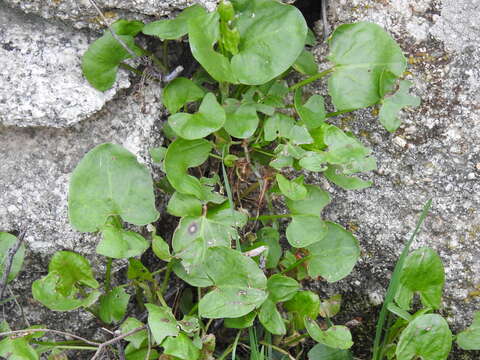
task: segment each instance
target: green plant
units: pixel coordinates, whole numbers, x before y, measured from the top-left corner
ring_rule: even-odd
[[[321,300],[315,292],[302,290],[302,280],[320,277],[329,282],[340,281],[351,272],[361,252],[356,238],[339,224],[322,220],[321,213],[331,197],[322,187],[304,183],[304,175],[314,171],[342,189],[362,189],[372,184],[354,175],[377,168],[370,151],[351,133],[327,122],[329,117],[371,106],[379,107],[379,120],[388,131],[395,131],[400,124],[396,114],[405,106],[417,106],[420,100],[408,94],[409,82],[401,79],[407,65],[398,44],[378,25],[367,23],[348,24],[338,27],[329,39],[331,68],[320,72],[308,47],[315,41],[298,9],[272,0],[223,0],[211,14],[198,5],[185,9],[177,18],[144,24],[137,21],[119,20],[99,39],[90,46],[83,59],[83,73],[92,86],[103,91],[113,86],[119,68],[143,73],[124,62],[135,56],[147,56],[166,74],[168,62],[134,42],[141,33],[167,41],[187,36],[193,56],[201,66],[191,79],[179,77],[165,84],[163,102],[170,115],[162,131],[169,140],[169,146],[151,149],[152,160],[159,164],[165,176],[155,185],[146,167],[122,146],[106,143],[93,148],[80,162],[71,176],[69,195],[69,215],[72,226],[78,231],[102,234],[96,252],[106,257],[104,284],[98,283],[87,259],[68,250],[53,255],[47,275],[32,285],[33,297],[52,310],[63,311],[84,308],[112,330],[120,330],[114,338],[101,344],[76,337],[75,341],[63,344],[33,340],[32,334],[48,335],[48,328],[13,332],[5,328],[4,334],[26,334],[0,341],[0,355],[21,359],[38,359],[38,353],[71,349],[95,351],[95,359],[107,348],[125,339],[128,343],[124,351],[126,360],[159,358],[191,360],[236,357],[248,346],[251,359],[282,357],[302,356],[302,339],[309,337],[319,343],[309,352],[310,359],[348,359],[352,338],[347,326],[333,324],[331,320],[340,309],[340,297]],[[163,239],[153,225],[161,226],[155,204],[155,189],[170,195],[166,213],[181,218],[170,242]],[[316,94],[304,98],[303,87],[328,75],[328,92],[336,111],[327,114],[323,97]],[[127,281],[112,288],[112,259],[128,259]],[[237,330],[235,338],[222,345],[210,330],[215,319],[223,319],[224,327]],[[154,269],[139,260],[149,247],[165,266]],[[171,285],[172,273],[186,283],[179,302],[170,300],[176,289]],[[435,292],[420,292],[429,306],[437,305],[438,283]],[[402,281],[401,305],[407,305],[413,289]],[[276,214],[273,209],[283,199],[290,213]],[[286,79],[293,74],[310,76],[290,86]],[[468,344],[478,331],[474,323],[462,342]],[[150,239],[146,239],[141,226],[147,226]],[[285,225],[286,243],[279,241]],[[409,334],[407,325],[398,342]],[[121,347],[111,350],[120,358]],[[319,315],[324,319],[321,326],[316,321]],[[248,339],[241,336],[248,327]],[[410,359],[401,353],[398,360]]]

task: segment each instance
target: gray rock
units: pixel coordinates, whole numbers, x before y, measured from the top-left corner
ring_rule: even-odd
[[[77,28],[98,28],[100,23],[102,28],[104,25],[89,0],[32,0],[28,1],[18,0],[5,0],[6,3],[19,8],[25,12],[37,14],[47,19],[55,18],[70,22]],[[196,3],[200,3],[209,9],[213,9],[218,1],[212,0],[104,0],[102,1],[97,1],[97,5],[104,11],[108,19],[115,20],[120,17],[144,19],[148,16],[160,17],[169,15],[178,10],[192,5]]]
[[[90,37],[86,34],[55,23],[51,23],[27,16],[2,5],[0,11],[0,124],[23,126],[65,127],[87,118],[99,111],[115,94],[119,89],[128,87],[130,83],[126,75],[121,73],[115,87],[103,94],[91,87],[83,77],[80,65],[82,56],[91,41]]]

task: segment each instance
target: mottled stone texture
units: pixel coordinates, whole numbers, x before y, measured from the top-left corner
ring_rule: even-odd
[[[466,326],[480,307],[479,297],[472,296],[480,289],[480,54],[478,48],[480,33],[478,17],[480,5],[478,0],[330,0],[329,20],[332,26],[357,21],[372,21],[385,27],[401,45],[410,62],[408,78],[414,81],[412,92],[423,98],[421,107],[403,113],[404,125],[394,134],[389,134],[379,124],[371,110],[359,111],[334,120],[339,126],[352,131],[367,145],[372,147],[378,160],[379,170],[366,176],[375,183],[371,188],[361,191],[343,191],[331,186],[321,178],[310,176],[308,180],[319,183],[332,193],[333,203],[326,208],[325,216],[346,226],[356,234],[363,248],[361,260],[350,277],[334,285],[315,282],[311,285],[324,295],[341,291],[345,296],[345,310],[337,321],[361,317],[363,324],[353,330],[358,345],[357,356],[366,360],[377,308],[382,299],[395,261],[414,226],[424,203],[433,197],[432,211],[414,247],[431,246],[440,253],[446,268],[447,280],[443,313],[456,331]],[[82,77],[79,67],[81,54],[98,34],[90,29],[98,28],[99,19],[87,1],[61,0],[6,0],[0,3],[0,125],[0,177],[0,229],[15,230],[28,227],[27,239],[29,254],[26,265],[34,274],[25,273],[14,283],[15,291],[25,294],[22,301],[33,321],[44,321],[48,318],[40,307],[27,302],[29,282],[47,267],[48,255],[59,249],[72,249],[87,254],[94,253],[96,238],[73,232],[66,219],[66,197],[70,173],[84,154],[95,145],[107,141],[122,144],[148,162],[147,150],[162,141],[159,132],[163,114],[160,102],[161,89],[153,84],[139,92],[131,86],[128,77],[123,75],[113,91],[103,94],[91,89]],[[169,15],[195,1],[110,0],[99,3],[112,19],[121,16],[143,19]],[[314,48],[323,69],[329,66],[322,61],[328,49],[321,44]],[[55,314],[56,327],[75,330],[75,326]],[[479,354],[455,353],[451,359],[479,359]],[[324,84],[320,81],[308,89],[325,94]],[[18,309],[10,307],[11,314],[17,314]],[[202,2],[212,7],[214,0]]]

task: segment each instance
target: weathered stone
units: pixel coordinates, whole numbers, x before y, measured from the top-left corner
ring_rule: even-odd
[[[47,19],[54,18],[72,22],[76,28],[95,28],[104,26],[103,22],[89,0],[32,0],[28,1],[18,0],[3,0],[7,3],[13,6],[21,8],[24,12],[37,14]],[[200,3],[209,9],[214,8],[217,2],[213,0],[105,0],[103,1],[96,1],[97,5],[101,8],[107,18],[114,20],[120,17],[144,19],[148,16],[160,17],[172,14],[175,11],[192,5],[196,3]]]
[[[87,118],[100,110],[115,94],[119,89],[128,87],[130,83],[125,73],[121,73],[115,87],[105,93],[101,93],[90,86],[83,76],[80,65],[82,56],[91,41],[87,34],[72,30],[59,24],[49,23],[38,18],[33,18],[12,10],[5,6],[0,7],[0,124],[23,126],[65,127]]]

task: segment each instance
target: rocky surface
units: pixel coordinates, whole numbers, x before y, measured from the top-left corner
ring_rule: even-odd
[[[325,210],[325,216],[346,226],[358,236],[363,250],[361,260],[351,276],[335,285],[311,284],[324,295],[342,291],[346,299],[343,320],[359,317],[363,324],[354,330],[356,338],[370,345],[375,311],[383,296],[396,258],[414,226],[423,205],[429,198],[433,198],[433,208],[414,247],[431,246],[439,252],[446,267],[447,280],[443,313],[449,320],[454,330],[463,329],[471,320],[475,309],[479,310],[480,268],[480,100],[480,52],[477,47],[480,36],[477,14],[480,7],[478,0],[330,0],[329,20],[332,26],[355,21],[372,21],[385,27],[400,44],[409,60],[409,77],[415,84],[411,91],[422,98],[422,106],[403,113],[404,125],[394,134],[389,134],[380,125],[370,110],[343,116],[335,120],[338,125],[351,130],[373,149],[378,160],[379,170],[367,176],[375,183],[371,188],[360,191],[342,191],[317,178],[309,179],[320,183],[332,193],[333,203]],[[30,255],[25,266],[33,272],[24,274],[14,284],[14,292],[28,291],[29,282],[47,267],[48,255],[59,249],[74,249],[85,254],[92,254],[97,239],[73,231],[68,224],[66,213],[66,198],[69,175],[84,153],[97,144],[107,141],[122,144],[148,162],[147,149],[162,142],[158,130],[161,125],[162,111],[159,103],[161,91],[156,85],[126,90],[131,81],[123,75],[113,91],[103,94],[91,89],[81,76],[79,66],[81,54],[97,33],[87,29],[98,27],[99,19],[88,1],[57,0],[4,0],[0,5],[0,124],[0,219],[0,230],[19,230],[28,226],[27,240]],[[194,1],[133,1],[111,0],[99,2],[113,19],[120,15],[141,18],[166,15],[190,4]],[[31,321],[47,319],[40,308],[23,299]],[[56,314],[52,321],[74,331],[68,319]],[[452,359],[477,359],[479,354],[452,354]],[[314,49],[321,61],[326,52],[324,44]],[[318,83],[311,90],[325,93],[322,83]],[[357,348],[360,357],[367,348]],[[12,314],[18,314],[18,309],[11,307]],[[11,11],[5,4],[18,8]]]

